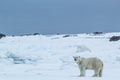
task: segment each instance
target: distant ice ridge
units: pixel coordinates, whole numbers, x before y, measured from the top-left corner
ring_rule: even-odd
[[[60,58],[66,57],[64,59],[68,58],[70,60],[73,55],[77,55],[89,57],[90,56],[97,56],[101,58],[107,62],[110,62],[109,60],[111,57],[112,61],[111,62],[118,61],[119,63],[119,57],[120,57],[119,53],[120,49],[120,41],[114,42],[109,42],[109,37],[113,36],[114,35],[120,35],[120,33],[107,33],[105,34],[97,35],[85,34],[81,34],[71,35],[73,34],[67,35],[54,35],[48,36],[44,35],[24,36],[15,36],[17,37],[8,36],[4,38],[0,39],[0,61],[1,63],[24,64],[31,64],[35,63],[44,62],[45,60],[54,61],[54,59],[55,59],[59,61],[62,59]],[[61,60],[65,61],[63,59]]]

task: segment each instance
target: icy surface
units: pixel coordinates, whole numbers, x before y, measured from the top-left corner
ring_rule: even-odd
[[[8,36],[4,38],[0,39],[0,80],[111,80],[120,79],[119,72],[120,74],[120,41],[112,42],[109,41],[109,38],[114,35],[120,35],[120,33],[107,33],[105,34],[98,35],[88,34],[83,34],[71,35],[68,37],[62,37],[66,35],[46,35],[26,36],[18,36],[14,37]],[[90,71],[86,71],[86,77],[78,77],[80,73],[77,65],[73,60],[73,56],[77,55],[85,57],[97,57],[104,61],[104,66],[103,77],[100,78],[90,77],[94,74],[92,70]]]

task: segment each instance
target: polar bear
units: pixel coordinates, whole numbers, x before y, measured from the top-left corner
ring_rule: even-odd
[[[94,73],[93,77],[102,77],[103,67],[103,62],[99,59],[95,57],[87,58],[82,57],[78,56],[73,56],[75,62],[78,64],[80,71],[81,75],[80,73],[81,78],[83,76],[85,76],[85,70],[90,70],[88,69],[93,70],[94,70],[95,75]]]

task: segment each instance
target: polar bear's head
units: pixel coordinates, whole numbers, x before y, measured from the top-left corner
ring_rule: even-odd
[[[80,64],[82,60],[83,59],[79,56],[73,56],[74,60],[77,64]]]

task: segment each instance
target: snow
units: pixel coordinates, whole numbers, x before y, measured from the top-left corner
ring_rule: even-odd
[[[0,80],[110,80],[119,79],[120,77],[119,75],[120,71],[120,41],[111,42],[110,43],[109,38],[114,35],[120,35],[119,31],[118,33],[107,33],[99,35],[87,34],[75,34],[77,35],[69,34],[72,36],[66,37],[62,37],[66,35],[50,35],[22,36],[16,36],[14,37],[10,36],[0,39]],[[94,77],[90,77],[95,73],[91,70],[86,71],[86,76],[84,77],[79,77],[79,70],[77,64],[73,61],[73,56],[77,55],[85,57],[97,57],[101,59],[104,63],[104,66],[103,77],[99,78]]]

